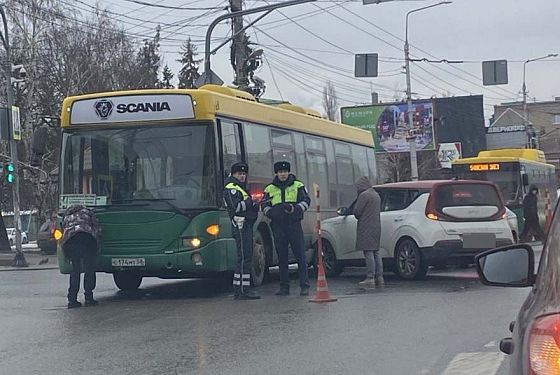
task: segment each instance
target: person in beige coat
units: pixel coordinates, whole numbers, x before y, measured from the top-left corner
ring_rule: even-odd
[[[356,251],[363,251],[366,260],[367,274],[365,279],[359,283],[359,287],[369,288],[373,288],[384,285],[382,260],[379,254],[379,250],[381,231],[380,209],[381,201],[379,194],[375,191],[367,177],[361,177],[356,183],[356,188],[358,193],[358,197],[353,208],[353,213],[357,220]]]

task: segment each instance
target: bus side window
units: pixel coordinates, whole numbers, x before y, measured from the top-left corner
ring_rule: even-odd
[[[377,167],[376,163],[375,152],[373,148],[367,148],[367,156],[369,168],[369,178],[371,183],[373,184],[377,184],[378,182]]]
[[[320,204],[324,207],[328,207],[328,194],[326,194],[328,190],[328,170],[323,139],[311,136],[305,136],[306,154],[308,162],[309,183],[308,190],[310,194],[314,194],[313,189],[313,184],[318,184],[320,187],[322,192],[320,195]],[[313,204],[317,204],[313,196],[312,200]]]
[[[242,161],[242,153],[241,149],[238,124],[225,120],[219,120],[221,131],[221,141],[223,157],[223,171],[224,177],[228,177],[230,168],[234,163]]]
[[[294,133],[295,143],[295,148],[297,163],[297,170],[298,176],[297,174],[298,179],[302,181],[309,188],[307,169],[307,162],[305,153],[305,149],[303,135],[298,133]]]
[[[354,169],[354,173],[355,179],[365,176],[369,177],[369,172],[367,158],[366,147],[356,145],[352,145],[352,157]],[[371,181],[372,184],[375,184],[375,181]]]
[[[292,133],[278,130],[273,129],[275,130],[271,130],[271,135],[273,151],[273,162],[284,161],[290,162],[291,166],[291,173],[297,176],[299,172],[297,168],[293,141],[292,137]]]
[[[353,161],[353,157],[350,145],[338,142],[334,142],[335,158],[337,185],[339,192],[339,207],[353,201],[356,196],[355,183],[356,179],[360,177],[354,175]]]
[[[244,136],[245,148],[247,156],[247,162],[249,166],[249,190],[256,200],[261,196],[266,185],[271,182],[274,175],[272,165],[272,152],[269,133],[269,128],[264,126],[246,123],[244,127]]]

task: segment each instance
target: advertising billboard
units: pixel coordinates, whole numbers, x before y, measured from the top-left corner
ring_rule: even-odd
[[[376,152],[410,152],[409,141],[413,137],[416,142],[416,148],[418,151],[427,150],[434,150],[433,111],[433,104],[432,100],[424,100],[420,101],[413,101],[413,129],[408,128],[407,103],[388,103],[356,107],[347,107],[341,108],[341,115],[342,123],[371,131],[374,139]]]

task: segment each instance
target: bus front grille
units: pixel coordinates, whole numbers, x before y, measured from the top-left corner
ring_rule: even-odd
[[[134,253],[138,254],[143,253],[153,253],[162,251],[162,243],[161,239],[121,239],[117,240],[107,240],[102,242],[102,252],[108,254]]]

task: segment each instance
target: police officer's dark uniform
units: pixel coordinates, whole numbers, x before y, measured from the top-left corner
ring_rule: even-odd
[[[303,183],[296,178],[293,174],[289,174],[287,180],[281,181],[277,175],[271,184],[266,186],[263,200],[264,204],[263,212],[271,219],[275,245],[279,260],[280,276],[280,289],[277,295],[289,295],[288,246],[289,244],[298,263],[299,279],[301,290],[299,295],[309,295],[309,281],[305,256],[303,228],[302,230],[301,221],[310,204],[310,199]],[[290,163],[286,161],[274,163],[274,172],[285,171],[290,172]]]
[[[244,163],[237,163],[231,166],[231,174],[226,180],[223,195],[224,202],[229,214],[232,224],[232,234],[236,241],[237,253],[238,257],[233,280],[234,294],[235,299],[258,299],[261,297],[251,290],[250,281],[252,265],[253,247],[253,225],[256,220],[258,213],[258,206],[254,205],[251,197],[246,190],[246,185],[233,176],[237,172],[241,172],[248,173],[248,165]],[[240,217],[244,218],[243,226],[240,230],[236,224],[235,217]]]
[[[523,203],[524,225],[524,229],[520,235],[520,239],[523,243],[528,241],[532,238],[533,234],[537,240],[543,242],[546,236],[540,226],[538,214],[538,187],[535,185],[531,185],[527,194],[524,198]]]

